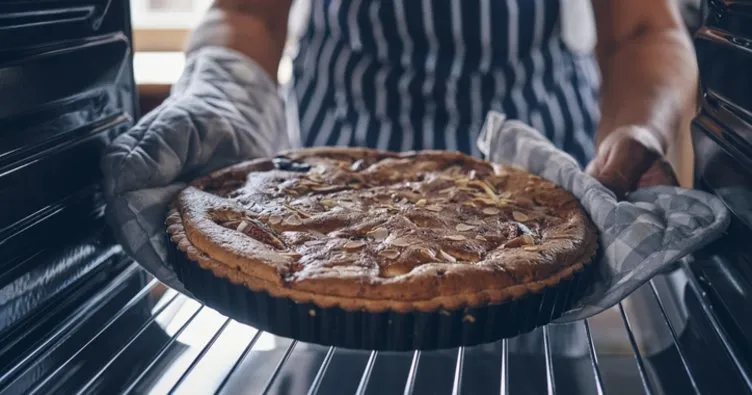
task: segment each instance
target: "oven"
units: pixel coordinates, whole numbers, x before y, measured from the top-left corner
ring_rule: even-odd
[[[565,324],[552,324],[498,343],[448,350],[399,353],[349,350],[303,343],[269,334],[238,323],[160,284],[124,254],[105,227],[98,166],[100,150],[116,135],[128,129],[139,116],[133,75],[128,2],[116,0],[18,0],[0,2],[0,394],[90,393],[269,394],[731,394],[752,394],[752,197],[752,2],[712,0],[706,2],[702,25],[695,34],[702,79],[702,107],[692,126],[696,157],[696,186],[719,196],[733,212],[733,224],[721,239],[660,275],[613,308],[588,320]]]

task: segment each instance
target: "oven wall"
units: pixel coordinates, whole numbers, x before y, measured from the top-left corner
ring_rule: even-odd
[[[137,117],[132,68],[129,4],[127,0],[76,0],[64,1],[17,0],[12,2],[0,2],[0,343],[20,320],[44,323],[35,316],[51,317],[55,314],[66,314],[62,300],[70,301],[73,294],[85,298],[86,294],[117,274],[125,262],[121,251],[108,234],[103,219],[103,201],[101,197],[99,161],[101,151],[114,136],[128,129]],[[8,350],[0,346],[0,356]]]

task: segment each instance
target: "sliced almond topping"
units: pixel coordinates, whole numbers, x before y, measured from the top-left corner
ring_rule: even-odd
[[[513,211],[512,215],[515,220],[518,221],[523,222],[528,220],[529,219],[528,215],[525,214],[521,212],[515,211]]]
[[[469,173],[468,177],[470,180],[474,180],[476,177],[476,172],[475,170],[471,170]]]
[[[277,214],[271,214],[268,219],[268,223],[272,225],[276,225],[282,222],[283,219],[281,215]]]
[[[500,212],[501,211],[497,208],[493,207],[488,207],[483,209],[483,213],[486,215],[498,215]]]
[[[483,203],[483,204],[493,206],[498,204],[499,203],[495,200],[490,199],[486,197],[475,197],[473,200],[473,201]]]
[[[449,235],[444,237],[446,239],[454,241],[461,241],[466,240],[466,237],[462,235]]]
[[[314,240],[306,241],[304,244],[307,246],[312,246],[325,244],[328,241],[321,239],[318,239]]]
[[[485,224],[485,222],[479,219],[474,219],[467,221],[468,224],[478,226],[484,226]]]
[[[469,182],[469,185],[472,185],[477,186],[483,189],[484,191],[491,199],[496,200],[497,198],[495,192],[488,183],[484,181],[475,180]]]
[[[305,211],[294,207],[287,203],[283,204],[290,210],[296,213],[300,216],[304,218],[310,218],[311,214],[310,214]]]
[[[427,204],[427,200],[425,199],[419,199],[415,204],[418,206],[423,206]]]
[[[350,166],[350,169],[353,171],[359,171],[363,169],[364,165],[364,161],[361,159],[360,159],[356,161]]]
[[[324,199],[320,201],[321,204],[325,206],[333,206],[336,204],[335,201],[334,201],[330,199]]]
[[[477,240],[482,241],[486,241],[488,240],[484,237],[480,235],[476,235],[475,238]]]
[[[425,209],[431,211],[436,212],[440,212],[444,210],[442,207],[435,205],[428,205],[430,206],[425,206]]]
[[[471,230],[476,228],[476,226],[472,225],[465,224],[463,223],[459,223],[461,224],[457,224],[455,228],[458,232],[463,232]]]
[[[401,265],[389,265],[382,269],[381,276],[389,278],[395,277],[409,273],[410,269]]]
[[[403,238],[397,238],[393,240],[390,244],[397,247],[406,247],[410,245],[411,245],[411,241],[407,238],[401,237]]]
[[[421,247],[419,247],[418,250],[420,254],[429,259],[435,259],[436,255],[435,251],[432,250],[432,249]]]
[[[331,192],[336,191],[342,189],[342,186],[336,185],[322,185],[324,186],[312,187],[312,191],[313,190],[317,192]]]
[[[395,259],[400,256],[400,251],[396,249],[386,249],[381,251],[378,255],[387,259]]]
[[[371,237],[375,240],[380,241],[386,239],[389,235],[389,234],[388,230],[382,227],[378,228],[372,230],[366,234]]]
[[[247,228],[249,224],[245,221],[243,221],[237,226],[236,230],[239,232],[242,232]]]
[[[353,240],[345,243],[343,247],[347,250],[356,250],[361,248],[366,244],[364,241],[360,240]]]
[[[289,257],[295,259],[299,259],[301,256],[301,254],[297,252],[293,251],[285,251],[287,252],[282,252],[278,254],[284,256]]]
[[[512,193],[509,191],[505,191],[498,196],[503,199],[508,199],[512,197]]]
[[[535,245],[535,240],[532,236],[528,235],[523,235],[510,240],[503,245],[504,248],[515,248],[524,246],[529,245]]]
[[[459,178],[455,180],[455,185],[464,189],[465,188],[468,182],[468,179],[463,178]]]
[[[457,262],[457,259],[453,256],[447,253],[443,250],[439,250],[439,253],[441,257],[447,261],[452,262],[452,263]]]
[[[291,215],[287,217],[283,222],[287,225],[294,226],[298,226],[302,224],[302,220],[298,214],[291,214]]]

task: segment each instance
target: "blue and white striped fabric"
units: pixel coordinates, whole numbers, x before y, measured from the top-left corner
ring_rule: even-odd
[[[371,147],[391,150],[446,149],[479,155],[475,143],[488,110],[495,110],[527,123],[541,131],[559,148],[573,155],[583,165],[594,155],[592,139],[598,120],[597,98],[599,78],[593,56],[570,51],[560,34],[560,0],[322,0],[311,2],[309,25],[300,40],[300,49],[294,63],[294,93],[297,98],[301,143],[306,146],[334,145]]]

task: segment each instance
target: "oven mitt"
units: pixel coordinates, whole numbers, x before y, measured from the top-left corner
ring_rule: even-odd
[[[577,197],[599,231],[600,245],[595,280],[583,299],[554,322],[570,322],[592,316],[615,305],[655,275],[685,256],[715,240],[725,231],[730,221],[729,211],[719,199],[705,192],[677,187],[659,186],[640,189],[629,194],[626,201],[618,201],[611,191],[584,172],[572,157],[556,148],[538,131],[518,121],[506,120],[503,114],[491,112],[488,116],[478,141],[479,150],[491,161],[518,165],[565,188]]]
[[[130,255],[157,278],[172,288],[189,295],[167,263],[165,216],[167,206],[186,182],[212,171],[243,160],[272,155],[281,150],[290,148],[286,130],[282,101],[276,84],[260,66],[242,54],[223,48],[207,47],[192,53],[186,61],[186,67],[180,79],[174,86],[170,97],[159,107],[142,118],[133,129],[117,137],[105,151],[101,163],[104,179],[103,186],[107,201],[106,216],[116,238]]]

